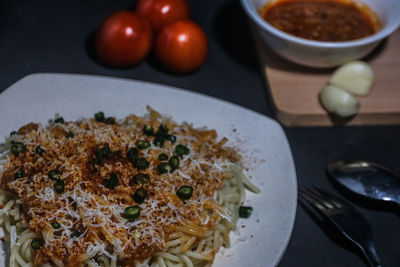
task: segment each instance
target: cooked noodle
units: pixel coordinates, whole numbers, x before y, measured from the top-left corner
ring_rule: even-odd
[[[136,266],[142,267],[148,266],[157,267],[172,267],[185,266],[190,267],[211,266],[216,253],[223,247],[230,247],[229,232],[235,229],[238,218],[238,207],[243,204],[245,199],[245,189],[258,193],[259,189],[250,183],[244,174],[239,162],[230,161],[227,156],[221,161],[217,161],[214,168],[219,169],[224,175],[222,184],[211,198],[199,197],[205,202],[200,204],[204,211],[198,211],[200,225],[186,224],[185,220],[174,222],[174,231],[170,234],[160,250],[141,262],[136,262]],[[32,249],[31,243],[34,239],[41,238],[45,240],[52,240],[53,231],[45,231],[36,234],[29,226],[29,216],[25,216],[26,208],[22,200],[16,196],[15,192],[8,190],[0,189],[0,225],[3,229],[5,242],[10,245],[11,251],[9,262],[9,267],[26,266],[34,266],[34,256],[36,251]],[[122,244],[110,245],[111,240],[107,236],[108,230],[101,225],[106,223],[99,220],[94,224],[89,217],[85,219],[84,213],[80,213],[84,226],[92,223],[91,228],[87,227],[84,235],[88,235],[88,231],[97,227],[104,229],[103,233],[107,241],[101,242],[101,238],[92,246],[86,247],[86,251],[78,257],[83,266],[99,266],[110,267],[119,266],[120,262],[126,255]],[[8,139],[1,152],[0,172],[5,171],[5,164],[9,154],[9,149],[11,141],[22,137],[18,136]],[[39,263],[43,266],[63,266],[67,263],[61,258],[50,258],[47,263]],[[156,114],[152,114],[158,121],[167,119],[161,117]],[[187,130],[196,131],[188,125],[182,125]],[[124,262],[124,266],[135,266],[134,263]],[[136,221],[137,225],[142,224],[140,216]],[[181,172],[181,179],[185,180],[185,173]],[[141,118],[135,118],[136,122],[143,122]],[[205,149],[201,148],[200,157]],[[140,234],[137,230],[133,235]],[[182,164],[188,162],[183,159]],[[189,134],[186,139],[191,139]],[[144,118],[147,122],[150,118]],[[109,231],[110,236],[114,235]],[[79,186],[83,187],[82,182]]]

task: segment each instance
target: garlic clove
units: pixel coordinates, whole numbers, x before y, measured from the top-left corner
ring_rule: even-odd
[[[358,95],[366,95],[370,93],[374,80],[374,73],[370,65],[364,62],[360,61],[353,61],[343,65],[334,72],[329,82],[331,84],[342,88],[346,90],[351,93]]]
[[[341,88],[333,85],[328,85],[324,87],[320,93],[320,100],[325,109],[332,113],[334,113],[342,117],[348,117],[357,114],[360,104],[359,102],[352,94]]]

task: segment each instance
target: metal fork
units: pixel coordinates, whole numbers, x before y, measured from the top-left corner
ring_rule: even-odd
[[[376,267],[381,267],[380,261],[373,245],[371,228],[367,220],[353,207],[345,201],[334,195],[317,188],[313,189],[307,189],[299,188],[299,199],[308,203],[320,214],[342,233],[345,237],[358,247],[366,258],[371,266]]]

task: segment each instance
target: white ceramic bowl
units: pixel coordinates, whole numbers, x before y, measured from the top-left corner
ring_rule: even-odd
[[[289,60],[297,63],[303,65],[320,68],[337,66],[349,61],[362,58],[368,54],[385,38],[395,31],[400,26],[400,0],[362,0],[362,2],[368,5],[372,10],[376,12],[380,19],[382,24],[381,30],[374,34],[365,38],[352,41],[338,42],[325,42],[308,40],[291,35],[279,30],[268,23],[262,18],[259,12],[266,3],[274,0],[241,0],[241,3],[247,15],[255,25],[258,32],[267,45],[279,55]]]

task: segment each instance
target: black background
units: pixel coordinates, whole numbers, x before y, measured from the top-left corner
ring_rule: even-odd
[[[208,59],[202,69],[192,74],[181,76],[172,75],[166,72],[150,59],[133,68],[123,69],[110,69],[96,62],[91,45],[94,32],[103,19],[112,12],[133,7],[136,1],[86,0],[74,0],[64,1],[0,0],[0,91],[5,90],[10,85],[27,74],[41,72],[74,73],[94,74],[128,78],[166,84],[217,97],[237,104],[271,117],[272,113],[246,19],[238,0],[189,0],[193,19],[203,27],[209,39]],[[337,190],[327,178],[324,169],[329,161],[339,159],[365,159],[385,164],[400,172],[400,154],[399,126],[385,127],[284,128],[291,146],[296,166],[299,186],[307,187],[316,185],[338,194]],[[292,237],[279,267],[300,266],[367,266],[359,254],[352,251],[341,241],[333,241],[316,224],[300,205],[299,205]],[[376,248],[384,266],[400,266],[400,217],[390,210],[385,210],[357,200],[355,205],[371,223],[375,240]],[[250,258],[248,266],[252,266]]]

